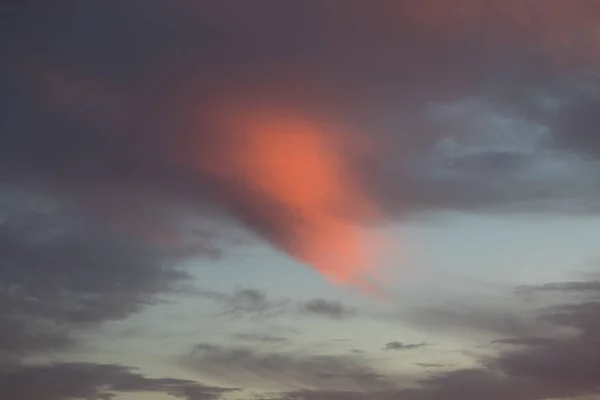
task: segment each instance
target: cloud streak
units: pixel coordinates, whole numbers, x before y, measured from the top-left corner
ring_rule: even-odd
[[[231,382],[236,385],[258,389],[269,390],[304,388],[309,388],[315,390],[333,390],[348,387],[358,390],[376,390],[382,388],[389,388],[392,384],[386,376],[376,371],[367,360],[357,356],[304,355],[297,353],[281,353],[261,352],[245,347],[225,347],[208,344],[200,344],[195,346],[191,353],[183,357],[182,363],[191,370],[217,380]]]
[[[299,307],[301,313],[317,316],[321,316],[338,320],[355,317],[359,314],[358,310],[355,308],[347,306],[340,302],[336,301],[330,301],[323,299],[314,299],[303,303]]]
[[[196,293],[201,297],[215,302],[221,308],[217,315],[235,318],[248,318],[252,319],[261,318],[271,318],[283,315],[296,315],[337,320],[343,320],[362,316],[358,308],[347,305],[340,301],[317,298],[301,301],[294,301],[290,298],[282,297],[274,297],[263,291],[258,289],[238,287],[231,292],[224,292],[208,290],[200,290]]]
[[[152,393],[158,393],[185,400],[220,400],[224,394],[238,391],[234,388],[222,388],[210,386],[187,380],[167,378],[148,378],[135,369],[119,365],[84,363],[65,363],[59,364],[16,366],[0,366],[0,390],[12,399],[17,400],[27,400],[33,398],[41,400],[86,399],[114,399],[118,394],[129,393],[145,394]]]
[[[422,342],[420,343],[405,343],[397,341],[387,342],[383,349],[386,350],[396,351],[411,350],[422,348],[427,346],[427,343]]]

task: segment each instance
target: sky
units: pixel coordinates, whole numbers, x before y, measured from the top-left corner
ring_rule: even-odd
[[[600,0],[287,0],[226,1],[178,0],[20,0],[0,4],[0,174],[0,393],[10,400],[518,400],[593,399],[600,396],[600,253],[595,245],[600,227],[600,113]]]

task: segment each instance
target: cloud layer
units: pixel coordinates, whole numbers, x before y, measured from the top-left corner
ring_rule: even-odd
[[[74,351],[89,332],[111,321],[122,321],[174,294],[185,292],[190,278],[179,263],[196,256],[219,257],[227,252],[214,240],[239,225],[338,282],[369,285],[379,277],[371,253],[371,229],[422,212],[453,210],[476,212],[597,213],[599,200],[598,79],[600,1],[498,0],[346,1],[344,6],[321,0],[250,2],[233,6],[220,2],[152,0],[52,1],[31,0],[5,3],[0,18],[0,50],[6,57],[0,68],[0,270],[0,359],[0,391],[15,399],[106,399],[118,392],[154,392],[186,399],[216,399],[233,391],[186,380],[147,377],[133,369],[114,364],[76,363],[38,364],[31,359]],[[475,359],[471,368],[443,369],[406,388],[355,353],[351,356],[261,352],[244,347],[199,344],[183,359],[188,371],[245,385],[260,383],[281,392],[273,397],[299,396],[308,399],[540,399],[596,395],[598,386],[598,283],[594,280],[520,289],[519,294],[552,297],[542,308],[480,303],[430,307],[393,318],[422,329],[487,339],[495,354]],[[274,298],[258,290],[242,288],[231,293],[215,290],[194,292],[217,303],[223,315],[257,319],[285,314],[340,322],[363,316],[366,312],[325,298],[300,301]],[[390,341],[386,355],[400,356],[422,344]],[[245,335],[236,339],[258,343],[281,342],[279,336]]]
[[[237,391],[233,388],[222,388],[206,386],[196,382],[187,380],[166,378],[148,378],[134,369],[119,365],[82,363],[71,363],[28,366],[0,366],[0,390],[12,399],[17,400],[25,400],[33,398],[44,400],[84,399],[114,399],[118,393],[159,393],[186,400],[216,400],[222,398],[223,394]]]
[[[213,4],[124,1],[90,5],[64,0],[49,7],[35,1],[11,6],[6,27],[17,40],[1,42],[16,67],[3,66],[5,85],[17,94],[7,97],[2,149],[3,180],[49,185],[62,196],[90,206],[90,196],[81,193],[94,186],[95,195],[107,200],[120,191],[127,191],[130,201],[95,202],[92,209],[131,225],[144,221],[143,231],[181,236],[164,211],[164,204],[185,199],[196,207],[179,213],[205,213],[204,204],[214,203],[274,245],[339,281],[359,281],[374,271],[364,269],[375,261],[358,221],[376,223],[372,209],[383,211],[382,219],[393,219],[412,211],[439,209],[584,212],[594,212],[599,192],[593,178],[598,171],[593,134],[593,110],[597,100],[594,76],[580,72],[598,56],[593,47],[597,2],[560,3],[542,7],[536,2],[495,2],[485,5],[466,0],[451,5],[433,0],[422,6],[405,2],[368,5],[353,1],[341,10],[311,0],[288,5],[229,7]],[[166,199],[149,213],[140,215],[139,204],[159,195]],[[325,129],[316,136],[298,127],[314,126],[317,120],[341,129]],[[278,158],[264,146],[275,146],[280,136],[290,153]],[[314,165],[323,179],[315,180],[308,165]],[[585,28],[590,41],[576,35]],[[339,264],[357,263],[355,267],[334,267]],[[21,27],[36,25],[30,32]]]

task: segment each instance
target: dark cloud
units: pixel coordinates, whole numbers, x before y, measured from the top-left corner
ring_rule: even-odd
[[[574,95],[571,100],[563,107],[558,112],[551,120],[551,125],[555,132],[569,132],[569,134],[557,135],[555,146],[569,149],[581,153],[587,157],[597,158],[600,154],[600,142],[597,135],[598,117],[597,110],[600,105],[599,93],[597,83],[590,85],[590,91],[579,96]]]
[[[231,382],[231,384],[263,389],[300,388],[328,389],[350,387],[360,390],[371,390],[390,387],[392,384],[387,377],[379,373],[370,365],[368,361],[357,355],[311,355],[296,353],[281,353],[261,352],[244,347],[224,347],[207,344],[198,344],[190,354],[184,357],[183,362],[189,369],[221,381]]]
[[[594,27],[596,1],[542,7],[539,3],[495,2],[483,6],[471,0],[448,3],[430,0],[425,7],[407,2],[348,2],[345,8],[314,0],[230,7],[216,2],[112,0],[97,3],[62,0],[49,4],[39,1],[13,2],[0,17],[3,34],[0,49],[7,59],[0,72],[0,143],[0,182],[28,192],[46,191],[63,204],[133,237],[125,240],[197,244],[205,255],[217,257],[223,252],[213,237],[227,236],[226,227],[242,225],[302,261],[314,264],[298,236],[315,221],[235,174],[222,176],[206,165],[211,158],[226,169],[233,164],[229,148],[246,148],[223,121],[249,106],[271,104],[363,133],[377,151],[343,151],[356,186],[383,209],[383,219],[402,218],[412,211],[459,210],[476,211],[597,212],[600,193],[593,109],[599,104],[596,77],[587,72],[599,56],[570,29],[580,31],[582,19],[591,39],[599,36]],[[220,299],[228,315],[268,315],[280,307],[247,291],[238,299]],[[67,345],[60,327],[45,324],[35,340]],[[308,311],[335,318],[350,316],[344,309],[313,304]],[[23,322],[12,317],[5,323],[11,333]],[[351,209],[352,218],[363,220],[362,213]],[[513,322],[504,317],[500,323],[511,329]],[[103,312],[117,314],[106,301]],[[580,60],[565,66],[556,60]],[[216,219],[214,225],[206,224],[205,216]],[[354,139],[344,135],[344,146]],[[326,245],[324,252],[340,250]],[[571,51],[558,43],[571,43]],[[320,235],[306,235],[307,242]]]
[[[235,182],[221,180],[185,163],[217,152],[218,135],[205,113],[222,98],[250,102],[265,98],[313,110],[371,133],[385,151],[367,166],[357,162],[381,205],[394,217],[404,211],[428,209],[510,209],[580,211],[593,209],[599,193],[592,181],[599,167],[593,163],[581,163],[579,158],[595,147],[593,109],[598,102],[591,75],[581,73],[597,59],[592,40],[581,40],[582,20],[590,38],[598,37],[595,27],[597,2],[553,3],[552,7],[532,2],[495,2],[484,5],[470,0],[448,3],[430,0],[423,6],[404,1],[372,3],[352,1],[342,8],[315,0],[233,7],[211,3],[125,0],[94,3],[60,0],[50,6],[41,1],[13,2],[2,16],[3,36],[0,45],[8,60],[2,67],[2,87],[9,89],[0,101],[2,116],[0,154],[2,179],[21,183],[25,181],[61,188],[61,195],[81,202],[85,188],[95,187],[95,197],[109,199],[117,187],[127,189],[134,201],[100,201],[99,208],[117,218],[140,220],[138,202],[160,193],[168,199],[190,199],[194,205],[215,202],[276,245],[287,248],[295,218],[268,199]],[[159,232],[164,221],[146,222]],[[274,222],[273,213],[281,213],[286,217]],[[194,154],[174,158],[184,149]],[[581,63],[556,63],[567,59]]]
[[[424,368],[442,368],[447,367],[452,365],[450,365],[440,363],[415,363],[413,364]]]
[[[574,329],[575,331],[565,337],[554,338],[552,341],[534,342],[523,340],[524,348],[504,351],[495,359],[488,362],[491,368],[496,369],[509,376],[528,380],[555,392],[554,397],[568,397],[585,396],[597,394],[599,366],[593,355],[599,351],[597,338],[600,328],[598,321],[600,314],[600,308],[594,300],[572,304],[559,304],[543,310],[539,318],[558,327]],[[589,286],[586,282],[581,282],[582,295],[588,293]],[[598,296],[598,291],[591,296]],[[574,284],[567,285],[573,289]]]
[[[397,341],[391,341],[393,342],[388,342],[384,347],[383,349],[386,350],[398,351],[407,350],[411,350],[421,348],[428,346],[428,344],[423,342],[419,343],[405,343]]]
[[[220,400],[224,394],[238,391],[234,388],[223,388],[204,385],[194,381],[168,378],[148,378],[135,369],[119,365],[83,363],[66,363],[61,364],[0,366],[0,390],[8,398],[12,400],[27,400],[31,399],[48,400],[64,400],[71,399],[90,400],[94,399],[105,400],[116,398],[119,393],[159,393],[186,400]]]
[[[556,328],[568,328],[570,333],[555,334],[548,337],[533,337],[521,336],[496,340],[495,343],[506,345],[496,356],[480,359],[480,367],[470,370],[457,370],[435,375],[424,382],[424,391],[414,391],[414,398],[433,398],[437,399],[462,398],[496,398],[500,399],[517,398],[523,399],[568,398],[598,395],[598,387],[599,365],[594,355],[598,353],[598,341],[600,308],[595,301],[585,301],[586,298],[595,299],[599,292],[595,289],[596,283],[584,281],[542,285],[540,290],[562,290],[565,303],[552,305],[537,311],[533,322]],[[576,291],[584,298],[574,302],[570,295]],[[507,333],[501,330],[496,333],[502,335]],[[558,332],[552,328],[550,332]]]
[[[129,238],[97,225],[63,209],[48,196],[1,190],[0,201],[3,205],[0,218],[0,353],[3,357],[16,356],[50,350],[63,350],[75,343],[77,335],[108,321],[124,319],[150,305],[157,303],[166,295],[187,292],[185,281],[189,276],[177,267],[177,261],[194,253],[183,249],[155,246]]]
[[[331,301],[323,299],[313,299],[299,305],[300,312],[312,315],[325,317],[339,320],[353,317],[358,315],[358,311],[356,308],[345,305],[341,302],[337,301]]]

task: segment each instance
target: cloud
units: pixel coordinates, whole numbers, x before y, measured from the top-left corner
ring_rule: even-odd
[[[9,398],[15,400],[26,400],[34,398],[41,400],[92,399],[112,399],[123,393],[136,393],[141,395],[145,393],[159,393],[186,400],[220,400],[224,394],[238,391],[234,388],[223,388],[204,385],[194,381],[168,378],[148,378],[135,369],[120,365],[84,363],[60,363],[58,364],[28,365],[0,365],[0,390]]]
[[[375,272],[358,265],[351,271],[321,262],[329,254],[351,263],[362,257],[349,257],[343,251],[359,251],[361,246],[342,246],[341,238],[351,241],[370,208],[382,209],[381,218],[366,218],[370,224],[403,217],[412,211],[448,209],[522,211],[597,212],[598,188],[594,180],[599,170],[592,111],[599,102],[593,75],[583,73],[595,60],[594,40],[582,40],[575,32],[585,29],[590,38],[598,37],[593,10],[597,2],[554,3],[550,6],[512,1],[482,5],[472,0],[448,3],[430,0],[427,5],[352,2],[352,8],[330,8],[317,1],[299,1],[285,5],[227,7],[213,3],[148,1],[142,6],[134,0],[85,4],[64,0],[48,6],[38,2],[14,2],[1,23],[6,35],[20,40],[1,40],[0,47],[8,60],[2,68],[1,85],[10,89],[0,101],[2,107],[0,157],[2,179],[19,185],[49,186],[70,204],[82,204],[130,229],[178,237],[169,208],[187,216],[225,212],[276,247],[318,268],[339,281],[356,281]],[[320,185],[335,192],[340,213],[311,213],[291,207],[280,189],[290,187],[291,175],[275,193],[257,190],[256,182],[206,167],[209,159],[228,160],[227,168],[240,167],[240,158],[228,157],[252,146],[239,145],[227,122],[242,118],[249,104],[276,104],[257,127],[269,127],[281,109],[290,110],[302,120],[325,120],[327,127],[351,126],[361,133],[358,143],[354,133],[324,133],[324,137],[339,136],[342,143],[334,148],[349,169],[335,176],[350,176],[352,181],[341,190],[335,185]],[[275,143],[264,128],[246,137],[253,146]],[[264,157],[249,157],[243,170],[246,178],[253,173]],[[161,196],[165,199],[143,213],[139,204]],[[128,193],[130,201],[107,201],[120,190]],[[313,165],[300,162],[299,156],[284,158],[285,165]],[[184,211],[173,205],[186,201],[194,205]],[[299,224],[319,234],[300,234]],[[328,156],[319,165],[332,167]],[[336,236],[336,244],[321,237]],[[364,207],[366,197],[375,207]],[[93,186],[95,195],[84,194]]]
[[[533,337],[520,337],[516,338],[497,339],[492,342],[494,344],[508,345],[519,346],[528,346],[530,347],[535,346],[545,346],[549,345],[554,344],[555,340],[549,338]]]
[[[110,320],[126,318],[165,295],[179,291],[186,274],[168,267],[181,255],[147,245],[149,236],[161,244],[191,240],[178,229],[183,217],[228,214],[273,245],[303,260],[319,258],[297,244],[315,244],[302,228],[322,214],[300,214],[280,202],[281,198],[225,174],[216,174],[186,160],[230,160],[221,153],[223,120],[251,104],[281,104],[310,120],[316,114],[335,125],[353,126],[368,137],[357,147],[350,133],[342,133],[339,153],[365,193],[391,221],[414,211],[459,210],[473,211],[598,212],[599,143],[596,132],[599,95],[597,84],[598,1],[529,1],[427,0],[416,3],[353,1],[341,10],[313,0],[233,7],[218,3],[117,0],[91,3],[67,0],[51,2],[12,2],[1,16],[0,50],[7,60],[0,68],[0,181],[12,204],[27,203],[15,217],[0,216],[0,355],[8,357],[70,347],[82,332]],[[501,354],[480,368],[450,372],[423,381],[423,389],[403,393],[421,399],[485,397],[525,399],[590,392],[598,372],[588,355],[598,351],[591,337],[597,332],[597,282],[572,283],[535,289],[535,294],[569,295],[571,303],[549,305],[540,315],[502,306],[449,304],[445,307],[420,309],[412,321],[430,329],[482,333],[502,341]],[[226,315],[271,315],[293,307],[248,288],[232,294],[211,293]],[[62,215],[40,217],[35,193],[43,191],[68,210],[96,217],[94,222]],[[361,223],[366,218],[343,197],[335,211]],[[578,329],[579,335],[544,343],[538,340],[560,328]],[[330,317],[349,315],[325,302],[313,308],[313,313]],[[374,143],[375,150],[364,153],[364,142]],[[255,168],[257,158],[250,158],[245,166]],[[218,218],[217,231],[230,221]]]
[[[513,398],[532,399],[577,397],[597,394],[597,369],[592,356],[597,351],[594,341],[580,336],[546,343],[542,346],[528,342],[525,348],[503,351],[498,357],[487,360],[482,368],[474,370],[470,375],[460,370],[450,372],[427,381],[427,386],[434,386],[437,398],[452,398],[452,387],[456,386],[458,396],[460,392],[459,388],[463,387],[462,398],[477,398],[485,393],[492,398]]]
[[[370,366],[368,361],[357,355],[315,355],[295,353],[281,353],[261,352],[245,347],[225,347],[208,344],[200,344],[195,346],[192,352],[183,358],[183,363],[191,370],[219,381],[225,381],[235,385],[257,388],[267,390],[308,388],[313,389],[331,389],[347,387],[357,388],[357,390],[370,390],[389,387],[393,384],[383,375]]]
[[[562,290],[564,303],[555,304],[539,310],[533,321],[546,326],[549,322],[553,328],[563,328],[576,329],[569,334],[554,335],[547,338],[520,336],[516,335],[512,338],[498,340],[495,342],[511,346],[501,349],[497,355],[484,357],[480,360],[480,367],[470,370],[456,370],[437,375],[425,381],[425,391],[436,398],[453,398],[453,388],[456,388],[456,396],[463,398],[519,398],[523,399],[568,398],[598,394],[599,375],[598,366],[594,356],[598,351],[597,335],[600,331],[600,325],[597,321],[600,314],[600,308],[594,299],[598,296],[597,281],[583,281],[543,285],[538,288],[544,290]],[[579,300],[574,302],[571,295],[578,290]],[[422,398],[417,391],[415,398]]]
[[[384,347],[383,349],[386,350],[398,351],[405,350],[411,350],[426,347],[428,343],[421,342],[423,343],[415,343],[409,344],[401,342],[395,341],[391,341],[393,342],[388,342]]]
[[[290,300],[284,298],[276,299],[272,299],[264,292],[257,289],[245,288],[236,288],[232,293],[228,293],[208,290],[202,290],[198,293],[203,297],[215,301],[222,309],[219,313],[220,316],[225,316],[239,318],[267,318],[279,315],[287,310]]]
[[[313,299],[299,305],[300,312],[311,315],[324,317],[339,320],[353,317],[358,315],[358,310],[352,307],[347,306],[338,301],[331,301],[323,299]]]
[[[233,338],[243,341],[247,342],[251,342],[269,344],[286,344],[291,342],[289,338],[272,336],[267,334],[245,333],[241,333],[239,334],[234,334]]]
[[[569,293],[589,295],[594,295],[600,293],[600,281],[577,281],[565,282],[551,283],[535,286],[524,286],[517,288],[518,292],[528,292],[534,294],[538,294],[552,292],[563,295]]]
[[[442,368],[447,367],[452,365],[450,365],[439,363],[416,363],[413,365],[416,365],[425,368]]]
[[[318,298],[295,302],[291,299],[283,297],[273,298],[263,291],[258,289],[237,287],[231,293],[211,290],[202,290],[198,292],[200,296],[213,301],[221,308],[218,315],[239,318],[271,318],[286,314],[291,315],[296,314],[314,317],[341,320],[358,316],[360,311],[356,308],[346,305],[339,301],[329,300]]]
[[[548,331],[549,327],[542,324],[535,320],[535,312],[530,305],[521,305],[517,309],[507,302],[503,304],[490,302],[480,299],[476,304],[472,299],[463,301],[450,301],[443,305],[417,306],[403,313],[391,315],[384,318],[411,323],[417,327],[434,332],[442,330],[446,333],[458,335],[464,337],[468,336],[473,337],[482,336],[495,337],[502,335],[536,336]]]
[[[108,321],[125,319],[151,305],[161,301],[162,296],[187,292],[185,281],[190,277],[177,267],[177,262],[191,254],[186,250],[154,246],[125,237],[95,224],[60,207],[51,197],[1,188],[0,201],[3,205],[0,217],[0,307],[0,353],[5,357],[14,357],[46,351],[63,350],[76,343],[77,336]]]

